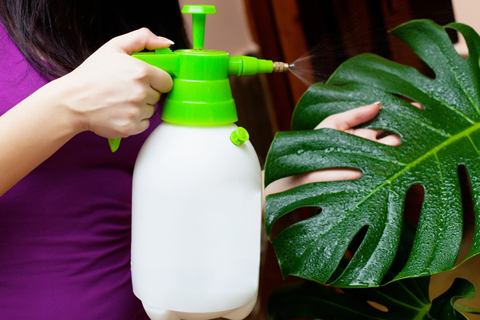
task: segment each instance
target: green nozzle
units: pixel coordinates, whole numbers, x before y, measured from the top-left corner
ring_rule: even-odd
[[[229,70],[228,70],[230,74],[241,75],[252,75],[260,73],[269,73],[273,72],[274,68],[274,61],[268,60],[258,59],[254,57],[244,56],[236,56],[234,57],[230,57],[229,62]]]
[[[193,41],[193,49],[203,49],[204,45],[205,26],[206,18],[206,14],[215,14],[217,9],[212,5],[185,5],[182,10],[182,13],[188,13],[192,14]]]

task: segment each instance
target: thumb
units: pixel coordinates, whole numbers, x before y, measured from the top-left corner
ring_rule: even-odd
[[[147,28],[142,28],[137,30],[136,30],[114,38],[110,41],[112,45],[116,47],[119,50],[130,55],[137,52],[147,49],[151,50],[159,48],[165,48],[175,43],[167,38],[157,36]]]

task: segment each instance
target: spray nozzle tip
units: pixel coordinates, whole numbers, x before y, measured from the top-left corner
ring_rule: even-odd
[[[273,62],[273,72],[285,72],[289,70],[289,64],[282,62]]]

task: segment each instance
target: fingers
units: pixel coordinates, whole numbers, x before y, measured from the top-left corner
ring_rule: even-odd
[[[424,108],[420,103],[416,102],[411,102],[411,104],[418,108],[423,110]]]
[[[139,124],[137,128],[138,129],[135,133],[134,131],[133,134],[138,134],[143,132],[148,129],[148,128],[150,124],[150,120],[148,119],[143,119]]]
[[[337,130],[342,131],[367,139],[388,145],[397,146],[401,144],[401,139],[398,135],[386,132],[382,130],[364,129],[354,129],[354,127],[370,120],[377,115],[381,107],[381,102],[375,102],[377,103],[357,108],[341,113],[332,115],[328,117],[318,125],[315,129],[326,128],[331,128]],[[422,106],[415,104],[416,107],[422,108]]]
[[[381,107],[381,101],[373,104],[357,108],[341,113],[330,116],[320,123],[315,129],[325,128],[329,128],[345,132],[367,139],[388,145],[397,146],[401,144],[401,138],[397,135],[383,130],[365,129],[354,129],[354,127],[359,125],[372,119],[377,115]],[[285,191],[292,188],[302,185],[317,182],[352,180],[360,179],[363,175],[360,170],[349,168],[338,168],[334,169],[326,169],[284,178],[276,181],[269,185],[265,190],[266,195]]]
[[[168,73],[161,69],[160,68],[149,65],[148,66],[150,69],[150,74],[149,81],[151,88],[160,93],[164,93],[168,92],[172,89],[173,83],[173,81],[171,77]]]
[[[399,146],[401,143],[402,142],[400,137],[398,135],[394,134],[391,134],[383,138],[376,140],[379,142],[383,144],[394,146]]]
[[[345,112],[332,115],[323,120],[315,129],[326,128],[330,128],[342,131],[345,131],[363,123],[372,119],[377,115],[381,107],[381,102],[376,102],[376,103],[369,105],[353,109]]]
[[[159,48],[164,48],[168,47],[173,44],[173,41],[163,37],[159,37],[146,28],[142,28],[137,30],[136,30],[115,38],[110,41],[112,45],[117,47],[120,50],[130,55],[137,52],[147,49],[151,50]]]
[[[149,119],[155,112],[154,106],[160,98],[160,93],[170,91],[173,81],[169,74],[160,69],[131,56],[133,52],[140,51],[145,48],[152,49],[170,46],[171,42],[167,39],[158,37],[147,29],[140,29],[111,40],[100,48],[73,71],[61,79],[70,90],[65,104],[78,123],[79,131],[89,130],[103,137],[111,138],[124,137],[139,133],[147,129],[149,125]]]
[[[348,168],[342,168],[340,169],[326,169],[312,172],[294,177],[297,181],[298,185],[303,184],[317,182],[335,181],[352,180],[360,179],[362,177],[362,173],[360,170]]]
[[[378,142],[384,144],[388,145],[397,146],[401,144],[401,139],[397,134],[389,133],[383,130],[365,129],[348,129],[350,130],[345,130],[345,132],[370,140]]]
[[[144,91],[143,96],[144,94],[144,98],[143,99],[138,101],[139,103],[139,105],[146,104],[151,105],[155,105],[159,100],[161,96],[161,93],[158,91],[148,86],[146,86],[142,88]]]
[[[345,132],[361,137],[367,139],[376,141],[378,136],[383,132],[385,132],[383,130],[363,129],[347,129],[349,130],[345,130]]]
[[[173,41],[163,37],[159,37],[146,28],[142,28],[115,38],[111,41],[118,49],[129,55],[146,49],[153,49],[169,47],[170,45],[174,44]],[[170,75],[166,72],[157,67],[152,66],[144,62],[138,61],[142,66],[143,71],[140,72],[140,77],[145,76],[145,79],[153,90],[158,92],[156,99],[150,100],[149,104],[155,104],[159,99],[159,93],[165,93],[170,91],[173,85],[173,81]]]
[[[335,181],[352,180],[356,180],[361,178],[363,174],[360,170],[348,168],[339,168],[337,169],[325,169],[283,178],[276,181],[267,186],[265,190],[266,195],[282,192],[305,184],[319,182]]]
[[[143,120],[151,118],[155,112],[155,105],[150,105],[148,104],[141,107],[140,108],[138,119],[142,121]]]

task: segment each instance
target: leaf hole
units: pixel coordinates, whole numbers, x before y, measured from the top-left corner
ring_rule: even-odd
[[[369,226],[367,225],[361,228],[357,233],[350,243],[347,249],[347,251],[345,255],[347,258],[351,259],[356,252],[366,236]]]
[[[411,104],[416,107],[422,110],[424,110],[425,109],[422,104],[408,97],[402,95],[396,94],[392,94],[396,97]]]
[[[432,80],[434,80],[436,79],[436,75],[433,69],[427,64],[423,61],[420,62],[421,67],[419,71],[422,74],[426,77]]]
[[[449,34],[450,35],[454,35],[454,37],[451,36],[450,38],[455,49],[458,54],[462,59],[467,60],[469,56],[469,51],[464,37],[462,33],[455,30],[451,28],[446,28],[446,29]]]
[[[464,233],[468,233],[473,231],[473,227],[475,222],[475,216],[473,198],[471,187],[471,183],[467,169],[464,165],[459,165],[457,170],[458,174],[461,191],[462,205],[463,210],[464,228]]]
[[[270,231],[269,238],[272,241],[281,233],[285,230],[291,226],[295,224],[309,219],[321,213],[322,209],[315,207],[303,207],[292,211],[276,220],[272,226]]]
[[[425,189],[421,184],[415,184],[410,187],[405,196],[404,209],[404,222],[402,230],[402,236],[403,240],[400,246],[393,263],[389,272],[382,281],[382,285],[390,281],[401,272],[405,266],[410,255],[414,242],[416,230],[420,217],[421,209],[424,201]],[[405,239],[409,239],[409,241],[405,241]]]
[[[397,146],[401,145],[402,142],[401,137],[394,133],[389,131],[380,131],[376,136],[375,138],[377,142],[393,146]]]
[[[416,229],[419,221],[421,209],[424,201],[424,195],[425,191],[423,186],[419,184],[413,184],[409,189],[406,195],[405,199],[404,214],[404,218],[415,226]]]
[[[462,243],[459,256],[457,260],[457,264],[461,263],[465,259],[467,255],[473,240],[474,234],[475,217],[473,197],[471,188],[471,184],[469,176],[467,169],[464,165],[459,165],[457,169],[461,193],[462,206],[463,212],[463,234]]]
[[[367,302],[369,305],[382,312],[387,312],[389,311],[387,307],[379,303],[373,301],[367,300]]]
[[[363,241],[366,236],[369,226],[367,225],[361,228],[353,238],[350,243],[339,265],[330,278],[326,283],[331,283],[341,276],[343,272],[348,265]]]
[[[384,132],[379,132],[381,133],[377,134],[376,138],[377,140],[380,139],[384,138],[393,134],[395,133],[387,131],[386,131],[382,131]]]

